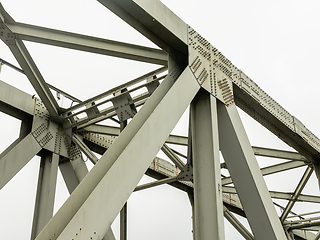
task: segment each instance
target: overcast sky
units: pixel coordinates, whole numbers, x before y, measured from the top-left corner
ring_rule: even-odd
[[[196,0],[163,0],[163,2],[184,21],[196,30],[272,97],[316,135],[320,136],[319,122],[320,118],[318,111],[319,101],[320,73],[318,65],[320,61],[320,35],[319,30],[320,14],[320,3],[316,1],[271,0],[267,1],[246,1],[228,0],[224,1]],[[47,82],[83,100],[121,84],[152,70],[159,66],[42,45],[33,43],[25,42],[30,53]],[[5,9],[16,21],[36,25],[153,47],[157,47],[97,2],[92,0],[59,0],[53,1],[41,0],[0,0]],[[191,239],[191,214],[190,205],[186,194],[167,186],[162,186],[157,188],[134,193],[129,202],[129,239]],[[11,181],[0,191],[0,239],[29,239],[31,228],[39,160],[37,156]],[[240,111],[250,140],[252,145],[282,149],[291,149],[283,143]],[[266,177],[269,189],[293,191],[305,169],[300,169],[285,175]],[[18,137],[20,121],[0,113],[2,139],[0,143],[1,152]],[[35,92],[26,78],[4,65],[0,74],[0,79],[33,95]],[[56,210],[69,195],[59,174],[56,196]],[[16,61],[5,44],[0,41],[0,58],[17,65]],[[305,193],[319,195],[314,174],[306,187]],[[174,134],[187,134],[187,113],[179,126],[174,130]],[[226,239],[242,239],[226,222]],[[259,158],[259,163],[264,166],[275,160]],[[303,207],[309,211],[320,210],[319,206],[310,205]],[[60,105],[68,103],[66,99],[58,101]],[[298,212],[302,209],[298,204],[294,210]],[[118,236],[118,227],[115,223],[114,230]]]

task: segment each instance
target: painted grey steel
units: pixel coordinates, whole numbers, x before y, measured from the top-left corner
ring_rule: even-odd
[[[42,148],[35,139],[31,133],[26,136],[18,139],[13,143],[5,150],[0,154],[0,189],[8,183],[11,179],[13,177],[39,152]]]
[[[172,177],[171,177],[160,180],[145,184],[137,186],[134,191],[138,191],[146,189],[157,186],[170,183],[178,180],[177,177],[178,176],[174,176]]]
[[[78,34],[62,31],[26,24],[15,22],[6,25],[19,39],[61,47],[83,51],[100,54],[122,58],[151,63],[163,65],[167,65],[167,54],[162,50],[156,49],[125,43]]]
[[[167,144],[164,144],[161,149],[175,165],[181,170],[183,169],[185,165],[180,159],[172,150]]]
[[[247,216],[249,223],[256,239],[286,239],[280,222],[270,197],[268,190],[264,181],[259,167],[255,158],[236,108],[234,104],[229,105],[228,107],[222,104],[218,104],[218,117],[220,146],[222,153],[234,182],[236,188]]]
[[[1,65],[6,65],[19,72],[24,74],[23,70],[8,62],[0,58],[0,65],[3,66]]]
[[[254,240],[254,238],[250,232],[245,228],[233,214],[224,206],[223,208],[225,217],[238,231],[246,240]]]
[[[254,154],[257,156],[271,157],[276,158],[292,160],[303,161],[308,161],[305,157],[300,154],[296,152],[285,151],[281,150],[267,148],[257,147],[253,147]]]
[[[197,93],[190,106],[190,123],[192,131],[192,148],[194,191],[194,214],[193,218],[195,222],[194,224],[195,238],[198,239],[225,239],[223,215],[222,192],[220,170],[219,143],[218,128],[217,106],[216,99],[206,91],[202,89]]]
[[[6,83],[0,80],[0,90],[1,88],[0,97],[0,101],[1,111],[9,115],[19,119],[22,120],[32,116],[34,113],[35,99],[32,98],[32,96]]]
[[[165,125],[161,125],[165,128],[160,131],[157,139],[164,142],[177,121],[199,88],[187,68],[174,84],[173,84],[178,75],[172,73],[173,77],[169,75],[154,93],[149,100],[125,129],[114,144],[109,149],[72,194],[48,224],[44,230],[39,234],[38,239],[56,236],[63,239],[67,236],[72,236],[76,233],[73,230],[78,229],[79,224],[85,226],[78,221],[83,221],[80,216],[86,212],[86,220],[99,218],[107,206],[111,207],[108,216],[104,215],[102,217],[104,225],[95,226],[96,232],[96,236],[94,236],[90,228],[82,229],[82,236],[99,238],[106,234],[105,226],[110,226],[115,217],[127,199],[137,183],[135,181],[139,180],[150,162],[146,161],[147,166],[143,169],[128,166],[134,161],[127,162],[120,176],[117,168],[119,163],[129,156],[134,159],[134,154],[139,154],[140,164],[141,167],[144,158],[147,160],[154,154],[155,155],[159,149],[155,148],[153,153],[149,151],[148,152],[138,151],[140,144],[149,140],[144,129],[146,128],[149,135],[155,135],[149,131],[152,123],[164,121],[164,113],[168,111],[177,118],[170,119],[171,124]],[[96,198],[96,194],[105,194],[108,185],[111,189],[120,191],[124,194],[122,200],[119,199],[110,205],[104,202],[104,206],[95,205],[95,207],[90,204],[91,200]],[[175,98],[179,96],[179,89],[183,86],[189,86],[188,90],[182,94],[186,101],[176,101]],[[122,176],[130,176],[130,183],[115,188],[114,183],[118,186],[122,182],[128,180],[121,177]],[[168,104],[173,102],[179,103],[174,110],[167,108]],[[115,160],[111,159],[118,155],[117,164],[112,165]],[[114,176],[119,179],[117,181],[111,180]],[[123,190],[127,188],[131,188],[128,192]],[[68,208],[68,214],[63,210]],[[135,173],[130,170],[136,168]],[[157,132],[161,129],[152,129]],[[132,137],[137,140],[135,141],[131,140]],[[126,174],[126,171],[130,171],[130,174]],[[174,69],[180,66],[173,66]],[[133,178],[139,178],[134,181]],[[91,209],[89,213],[87,208]],[[65,227],[68,222],[68,228]],[[146,122],[143,124],[144,118]],[[101,195],[98,198],[104,197]],[[93,207],[97,210],[92,209]]]
[[[6,24],[14,23],[15,21],[6,13],[1,4],[0,5],[1,15],[0,22],[2,29],[7,33],[1,36],[1,40],[6,43],[15,57],[19,64],[33,86],[37,93],[40,97],[45,105],[47,109],[53,117],[58,118],[59,111],[59,107],[57,103],[45,82],[41,74],[29,53],[23,42],[17,38],[14,34],[8,27]]]
[[[269,191],[270,196],[273,198],[278,199],[291,200],[292,198],[293,193],[291,192],[286,192],[288,193],[281,192]],[[320,197],[316,196],[300,194],[296,201],[301,202],[320,203]],[[233,187],[229,187],[223,186],[223,192],[229,193],[232,194],[237,194],[237,192],[235,188]]]
[[[313,168],[319,177],[320,140],[297,119],[291,115],[199,34],[158,1],[138,0],[100,0],[100,2],[164,50],[154,49],[14,22],[0,4],[0,38],[11,50],[21,67],[13,69],[26,74],[42,101],[0,81],[0,111],[22,120],[20,137],[0,155],[0,184],[1,188],[34,156],[40,152],[60,158],[59,166],[71,196],[36,239],[88,239],[116,239],[109,227],[134,188],[145,171],[157,179],[170,177],[139,187],[143,188],[166,183],[188,192],[194,211],[194,228],[197,239],[210,238],[212,229],[217,228],[213,234],[223,235],[222,198],[229,209],[247,217],[256,239],[285,239],[285,235],[270,197],[290,200],[281,217],[288,237],[293,239],[293,233],[302,236],[296,229],[318,226],[319,222],[309,218],[310,222],[295,222],[290,225],[285,219],[296,201],[320,202],[319,197],[300,194],[310,176]],[[22,40],[30,41],[146,62],[169,65],[168,76],[165,72],[166,66],[85,101],[81,101],[46,83],[33,61]],[[234,104],[242,109],[299,152],[299,153],[260,148],[250,146]],[[294,193],[288,193],[268,191],[261,176],[299,167],[310,165]],[[32,239],[40,230],[49,217],[52,207],[52,191],[49,198],[42,189],[43,183],[52,189],[55,184],[54,177],[58,164],[55,160],[56,166],[51,174],[40,174]],[[191,115],[201,109],[202,113],[192,120],[188,137],[169,135],[173,127],[192,100]],[[221,179],[224,184],[233,182],[236,188],[221,186],[220,181],[218,135],[222,152],[232,178]],[[253,153],[257,155],[292,160],[288,162],[267,167],[260,170]],[[77,104],[67,109],[60,109],[49,88],[64,94]],[[134,118],[119,138],[119,128],[95,124],[109,118],[118,123],[129,117]],[[173,151],[163,142],[189,147],[186,167]],[[165,168],[170,163],[155,164],[160,162],[155,156],[161,145],[178,167]],[[212,105],[209,111],[201,104],[194,108],[198,98],[192,99],[197,93],[208,96]],[[253,237],[225,210],[225,217],[231,219],[236,228],[247,240]],[[82,157],[84,152],[95,165],[89,174]],[[198,164],[204,159],[215,167],[208,169]],[[43,209],[41,202],[46,196],[50,199],[48,208]],[[216,188],[202,189],[210,178]],[[129,109],[118,110],[124,105],[130,105],[128,117],[121,117]],[[203,116],[209,127],[203,127],[197,119]],[[178,173],[195,183],[179,181]],[[201,152],[203,138],[211,144]],[[92,150],[103,155],[99,162]],[[132,98],[131,94],[143,90],[143,94]],[[218,219],[218,224],[209,224],[212,219]],[[106,103],[111,105],[101,109],[97,108]],[[219,205],[215,199],[221,193]],[[307,232],[305,239],[310,239],[311,234]],[[141,106],[141,110],[136,115],[136,109]],[[210,221],[199,220],[204,216]],[[218,115],[214,107],[218,103]],[[219,117],[219,129],[215,118]],[[117,197],[109,199],[110,193]],[[2,60],[7,66],[14,67]],[[81,114],[87,115],[82,119]]]
[[[288,203],[280,218],[281,221],[284,222],[285,218],[288,216],[289,212],[292,208],[295,202],[299,195],[302,191],[304,187],[309,179],[313,171],[314,170],[310,167],[308,167],[305,172],[298,185],[293,195],[291,200]]]
[[[98,162],[98,158],[95,155],[87,146],[77,134],[73,134],[72,136],[72,140],[81,150],[90,160],[93,164],[96,164]]]
[[[49,221],[53,215],[56,187],[57,173],[59,161],[59,156],[54,153],[43,153],[40,164],[38,184],[34,212],[33,222],[31,236],[31,240],[35,239],[38,234]]]
[[[291,161],[290,162],[282,163],[278,164],[263,168],[261,168],[261,172],[263,176],[281,172],[284,171],[293,169],[305,166],[307,165],[303,162]],[[231,177],[226,177],[221,180],[222,184],[222,185],[226,185],[232,183],[232,181]]]

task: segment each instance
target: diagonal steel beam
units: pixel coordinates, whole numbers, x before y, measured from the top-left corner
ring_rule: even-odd
[[[59,107],[50,90],[33,60],[27,49],[24,44],[21,40],[16,40],[16,45],[10,45],[9,47],[19,64],[21,66],[32,85],[44,104],[52,117],[58,118],[59,114]]]
[[[65,160],[59,164],[59,168],[65,182],[70,195],[74,190],[88,173],[88,170],[85,163],[82,158],[82,156],[79,157],[73,160]]]
[[[96,164],[98,162],[98,158],[96,157],[82,140],[77,134],[73,134],[72,136],[72,140],[81,150],[90,160],[93,164]]]
[[[225,160],[242,204],[255,237],[258,239],[286,239],[285,235],[275,209],[265,182],[262,175],[258,164],[253,153],[252,149],[238,113],[235,104],[227,106],[221,103],[218,105],[219,129],[219,136],[221,152]]]
[[[127,59],[162,65],[167,65],[168,57],[167,53],[162,50],[115,41],[94,37],[63,31],[52,29],[36,26],[16,22],[13,24],[7,24],[8,28],[21,40],[25,40],[45,44],[77,50],[94,53],[117,57]]]
[[[0,154],[0,189],[8,183],[11,179],[42,149],[38,143],[30,132],[25,138],[19,138]]]
[[[228,207],[223,206],[224,216],[233,226],[246,240],[254,240],[254,237],[252,235],[239,221],[227,208]]]
[[[162,3],[158,0],[151,1],[147,0],[138,0],[134,1],[130,0],[97,0],[102,4],[146,37],[157,45],[162,49],[169,53],[177,51],[187,56],[187,25]]]
[[[130,123],[119,136],[117,140],[106,152],[87,176],[79,185],[41,233],[39,234],[38,239],[45,239],[54,235],[62,239],[79,230],[79,223],[81,226],[81,236],[86,238],[93,233],[93,226],[97,234],[95,238],[103,237],[116,216],[142,176],[155,155],[158,151],[174,126],[199,88],[189,69],[186,69],[180,77],[176,74],[183,69],[177,65],[171,65],[169,60],[169,74],[153,94],[143,107],[135,116]],[[148,142],[149,150],[144,152],[139,150],[146,140]],[[103,195],[113,193],[119,197],[111,198]],[[97,226],[94,220],[101,217],[101,224]],[[156,141],[150,141],[155,134],[159,134]],[[86,212],[85,219],[79,216]],[[135,160],[139,159],[139,163],[137,166]],[[89,227],[88,222],[95,223]],[[85,220],[86,225],[79,222]],[[161,124],[164,120],[168,124]],[[186,89],[183,93],[179,90]],[[172,118],[166,118],[169,114]],[[125,161],[128,159],[132,159],[132,161]],[[95,207],[90,204],[94,202]],[[135,168],[134,172],[130,171]],[[103,202],[103,206],[99,203]],[[88,213],[88,206],[90,209]]]
[[[307,182],[311,176],[311,175],[313,171],[312,167],[309,166],[305,171],[305,172],[297,186],[292,196],[292,197],[288,203],[281,216],[280,219],[281,222],[285,222],[284,221],[288,215],[297,199],[302,191]]]
[[[183,169],[185,165],[181,160],[173,151],[167,144],[164,144],[161,149],[175,165],[181,170]]]
[[[35,99],[32,99],[32,96],[6,83],[0,80],[0,111],[12,116],[21,120],[31,117],[34,113]]]
[[[0,38],[8,46],[27,77],[39,96],[45,105],[52,117],[58,119],[59,111],[59,107],[41,74],[29,53],[23,42],[15,36],[13,32],[8,28],[7,24],[14,24],[15,22],[6,12],[0,2],[0,22],[1,28],[3,33]]]

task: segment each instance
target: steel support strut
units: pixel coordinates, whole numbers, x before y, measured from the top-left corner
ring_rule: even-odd
[[[285,235],[271,199],[269,192],[265,183],[258,164],[256,160],[235,105],[233,104],[227,106],[223,104],[218,104],[218,114],[219,132],[220,148],[225,161],[236,188],[250,225],[256,239],[263,240],[272,240],[286,239]]]
[[[52,153],[48,152],[44,152],[41,158],[40,167],[39,171],[38,184],[34,213],[33,223],[31,235],[31,240],[35,239],[35,238],[52,217],[53,216],[54,204],[56,185],[57,173],[59,161],[59,155]]]
[[[219,146],[217,112],[216,98],[203,89],[201,89],[193,100],[191,104],[190,112],[191,116],[192,140],[192,149],[194,188],[194,217],[195,235],[197,240],[214,239],[221,240],[225,239],[224,228],[222,194],[220,170]]]
[[[8,183],[11,179],[13,177],[41,150],[41,147],[30,132],[26,137],[18,139],[14,142],[5,150],[0,154],[0,189]]]

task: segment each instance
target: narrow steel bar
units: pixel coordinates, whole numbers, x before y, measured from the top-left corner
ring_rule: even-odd
[[[69,94],[54,86],[48,83],[47,82],[48,87],[53,90],[60,93],[65,97],[71,100],[71,101],[81,103],[82,101]]]
[[[126,201],[120,212],[120,240],[127,240],[127,205],[128,205]],[[122,132],[125,128],[127,125],[127,120],[120,122],[120,132]],[[118,117],[120,120],[119,116]]]
[[[289,224],[285,224],[284,227],[288,227],[290,230],[295,229],[301,229],[310,227],[315,226],[320,226],[320,221],[313,221],[315,222],[310,222],[298,224],[292,224],[294,225]]]
[[[311,221],[320,219],[320,216],[316,216],[318,217],[304,218],[302,218],[298,220],[288,221],[283,222],[286,224],[304,223],[302,222],[311,222]]]
[[[13,143],[5,150],[0,154],[0,189],[8,183],[11,179],[13,177],[41,150],[41,147],[30,132],[26,137],[18,139]]]
[[[157,186],[170,183],[176,181],[177,181],[177,177],[175,176],[167,178],[166,178],[156,181],[152,182],[137,186],[134,190],[135,192],[146,189]]]
[[[303,162],[297,161],[291,161],[289,162],[283,163],[270,166],[263,168],[261,168],[261,172],[263,176],[272,174],[297,168],[302,167],[307,165]],[[232,181],[231,177],[226,177],[222,179],[222,185],[226,185],[232,183]]]
[[[300,154],[296,152],[287,151],[274,149],[258,147],[252,147],[255,155],[257,156],[261,156],[268,157],[284,159],[302,161],[308,161],[305,157]]]
[[[319,240],[320,238],[320,230],[316,235],[314,239],[315,240]]]
[[[218,106],[220,148],[227,165],[243,207],[247,216],[249,223],[256,239],[286,239],[286,237],[272,202],[269,192],[265,183],[258,164],[256,160],[235,105],[233,104],[226,106],[220,103]]]
[[[305,172],[299,183],[294,192],[284,211],[283,211],[281,216],[280,219],[281,222],[285,222],[284,221],[288,215],[293,206],[303,189],[309,179],[310,178],[313,171],[314,170],[310,167],[308,167]]]
[[[53,216],[54,204],[56,187],[57,173],[59,161],[59,155],[52,153],[48,152],[43,154],[41,158],[38,181],[38,185],[37,189],[36,200],[34,210],[33,222],[31,234],[31,240],[35,239],[38,234]]]
[[[94,37],[58,30],[26,24],[16,22],[15,24],[7,24],[8,27],[19,39],[24,40],[66,48],[105,55],[155,64],[167,65],[168,57],[167,53],[162,50],[115,41]]]
[[[293,216],[289,216],[285,218],[287,219],[297,217],[303,217],[301,216],[311,215],[315,214],[320,213],[320,211],[313,211],[315,212],[310,212],[301,214],[297,214]]]
[[[126,201],[122,208],[120,212],[120,240],[126,240],[127,238],[127,203]]]
[[[297,201],[301,202],[320,203],[320,197],[316,196],[304,195],[300,194],[296,200]],[[269,191],[271,198],[289,200],[293,199],[292,198],[293,193],[285,193],[281,192]],[[229,187],[223,186],[223,192],[235,194],[237,194],[237,192],[235,188],[233,187]]]
[[[224,227],[223,212],[222,193],[220,171],[219,142],[218,131],[217,105],[216,100],[213,96],[203,89],[201,88],[193,100],[190,107],[191,123],[193,170],[194,194],[194,209],[195,233],[196,239],[217,239],[225,240]]]
[[[15,70],[23,74],[24,74],[24,71],[23,70],[8,62],[0,58],[0,64],[6,65]]]
[[[223,208],[224,212],[224,216],[232,225],[246,240],[254,240],[254,237],[252,235],[239,221],[227,208],[227,207],[224,206]]]
[[[169,146],[166,145],[168,144],[164,144],[161,149],[175,165],[181,170],[183,169],[185,165],[180,159],[172,150]]]
[[[95,155],[87,146],[77,134],[73,134],[72,136],[72,140],[81,150],[90,160],[93,164],[96,164],[98,162],[98,158]]]

